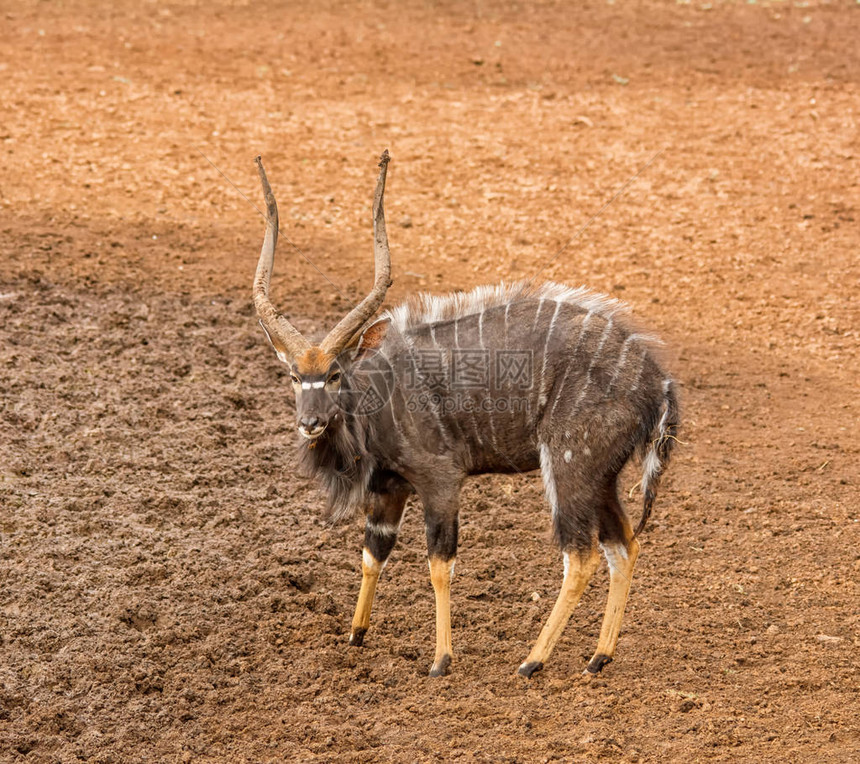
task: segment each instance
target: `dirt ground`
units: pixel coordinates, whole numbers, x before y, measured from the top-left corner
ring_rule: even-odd
[[[860,219],[860,6],[847,2],[356,3],[139,2],[19,2],[0,7],[0,762],[860,761],[860,505],[858,501],[858,226]],[[596,643],[606,593],[606,568],[596,575],[547,668],[528,682],[515,674],[550,609],[562,576],[537,475],[475,478],[464,492],[461,545],[453,591],[454,672],[431,681],[434,620],[420,509],[412,505],[382,582],[364,648],[347,648],[349,623],[359,587],[362,520],[327,526],[318,489],[295,473],[294,407],[287,377],[256,324],[248,294],[264,228],[253,157],[261,152],[280,203],[283,232],[272,295],[304,332],[323,332],[371,285],[370,209],[377,154],[386,146],[393,154],[386,202],[395,278],[388,305],[419,289],[440,292],[531,275],[592,287],[628,301],[638,319],[661,335],[684,398],[684,432],[647,531],[616,660],[590,685],[579,675]],[[580,228],[651,160],[639,177],[581,234]]]

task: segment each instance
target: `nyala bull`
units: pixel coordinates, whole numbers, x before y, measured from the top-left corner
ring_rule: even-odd
[[[665,470],[679,422],[675,385],[654,357],[652,337],[636,332],[625,319],[623,304],[592,292],[551,283],[490,286],[442,297],[421,295],[374,319],[391,282],[383,199],[389,156],[383,153],[372,209],[375,253],[375,282],[371,292],[317,345],[307,341],[271,303],[268,294],[278,233],[278,208],[259,157],[257,163],[267,206],[267,228],[254,283],[254,297],[259,319],[280,360],[288,366],[295,395],[301,461],[327,491],[330,514],[336,518],[360,508],[366,515],[361,586],[349,641],[358,647],[366,637],[377,581],[395,543],[407,499],[415,493],[423,506],[431,580],[436,598],[436,647],[431,676],[447,674],[451,664],[450,589],[457,549],[459,496],[467,475],[541,471],[556,541],[562,553],[564,573],[558,600],[519,673],[528,677],[544,666],[604,551],[610,570],[609,596],[597,647],[584,672],[594,676],[613,658],[640,544],[637,539],[651,511],[661,474]],[[619,472],[637,454],[642,462],[643,511],[634,530],[618,496]]]

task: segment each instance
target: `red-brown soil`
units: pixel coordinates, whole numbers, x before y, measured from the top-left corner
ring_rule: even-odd
[[[0,762],[322,761],[855,761],[860,759],[860,507],[858,503],[858,226],[860,222],[860,7],[853,3],[373,3],[114,2],[19,2],[0,10],[0,725]],[[262,153],[281,206],[282,240],[272,294],[304,332],[323,331],[371,281],[370,202],[378,153],[387,146],[393,156],[386,199],[395,273],[389,304],[420,288],[437,292],[532,275],[589,286],[629,301],[637,318],[666,338],[668,363],[682,384],[685,426],[643,546],[616,661],[591,685],[579,675],[596,642],[606,589],[605,569],[595,577],[546,670],[527,681],[515,675],[551,606],[562,576],[537,475],[476,478],[464,492],[461,548],[453,591],[454,672],[431,681],[434,620],[419,507],[412,506],[381,586],[365,648],[345,644],[360,577],[361,518],[329,528],[317,489],[295,474],[293,408],[288,380],[257,326],[248,294],[263,230],[253,156]],[[577,238],[577,231],[660,150],[652,164]]]

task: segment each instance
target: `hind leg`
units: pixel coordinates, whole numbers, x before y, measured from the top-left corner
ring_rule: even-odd
[[[546,497],[551,509],[555,538],[564,554],[564,576],[561,589],[552,611],[527,659],[519,668],[519,674],[528,677],[542,668],[559,639],[588,582],[599,564],[599,553],[597,548],[599,508],[603,500],[600,493],[596,493],[579,471],[571,464],[570,451],[556,453],[546,444],[540,444],[540,464]]]
[[[633,572],[640,548],[638,540],[634,537],[631,525],[618,498],[615,481],[607,491],[605,513],[601,518],[600,537],[601,547],[608,562],[610,579],[608,599],[596,651],[589,662],[584,673],[588,675],[597,675],[605,665],[612,661],[615,652],[632,579]]]
[[[599,564],[599,553],[595,547],[581,552],[564,552],[565,571],[561,589],[552,611],[527,659],[519,668],[519,673],[527,678],[542,669],[563,632],[588,582]]]

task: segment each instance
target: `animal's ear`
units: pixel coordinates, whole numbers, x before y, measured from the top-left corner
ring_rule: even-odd
[[[290,364],[291,360],[286,347],[279,338],[269,333],[262,321],[260,321],[260,325],[263,329],[264,333],[275,351],[280,361],[286,364]]]
[[[375,322],[368,327],[359,337],[355,345],[354,356],[354,360],[358,360],[365,357],[372,355],[380,349],[390,325],[390,319],[385,318]]]

